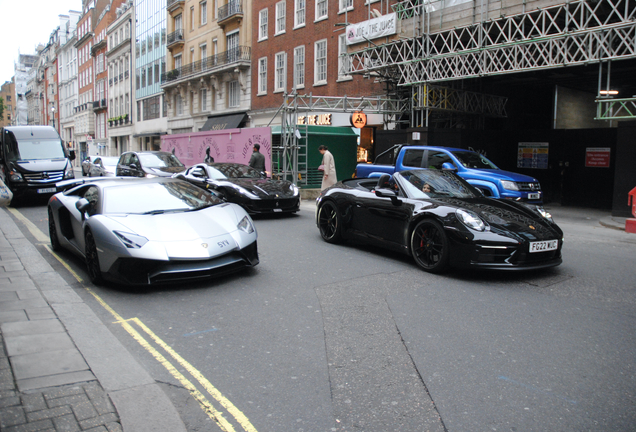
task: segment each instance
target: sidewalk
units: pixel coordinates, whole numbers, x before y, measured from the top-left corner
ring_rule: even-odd
[[[0,428],[3,432],[26,431],[149,431],[185,432],[185,427],[174,406],[159,386],[65,281],[53,269],[36,248],[22,233],[6,209],[0,207]]]

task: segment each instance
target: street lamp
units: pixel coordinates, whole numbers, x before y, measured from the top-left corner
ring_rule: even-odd
[[[53,105],[51,108],[52,114],[53,127],[55,130],[55,108]]]

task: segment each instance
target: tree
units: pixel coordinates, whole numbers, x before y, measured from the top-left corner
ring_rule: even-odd
[[[3,114],[5,108],[4,104],[4,100],[1,96],[0,99],[0,120],[2,120],[4,119]]]

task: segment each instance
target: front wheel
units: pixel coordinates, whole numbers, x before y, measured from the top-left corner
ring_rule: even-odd
[[[321,205],[318,211],[318,225],[321,236],[326,241],[330,243],[338,243],[342,241],[342,236],[341,232],[342,228],[342,219],[335,204],[330,201],[327,201]]]
[[[442,227],[438,222],[431,220],[423,220],[418,223],[412,232],[411,237],[411,253],[414,259],[419,266],[426,271],[433,273],[441,273],[447,268],[449,257],[449,242],[445,233]]]
[[[87,229],[85,236],[85,257],[90,280],[94,285],[99,285],[103,283],[103,279],[100,267],[98,254],[95,240],[93,235],[91,231]]]

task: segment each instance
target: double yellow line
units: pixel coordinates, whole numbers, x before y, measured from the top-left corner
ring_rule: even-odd
[[[229,413],[245,432],[257,432],[245,414],[237,408],[195,368],[137,318],[124,319],[90,288],[84,287],[114,318],[116,323],[120,325],[148,352],[176,379],[187,389],[208,416],[217,423],[223,432],[236,432],[235,428],[223,415],[189,379],[176,369],[174,365],[146,339],[140,333],[135,326],[142,331],[195,379],[209,395]],[[83,283],[83,279],[57,254],[47,245],[48,236],[44,235],[36,226],[14,208],[9,208],[12,214],[21,221],[40,243],[44,243],[47,249],[75,278],[79,283]]]

